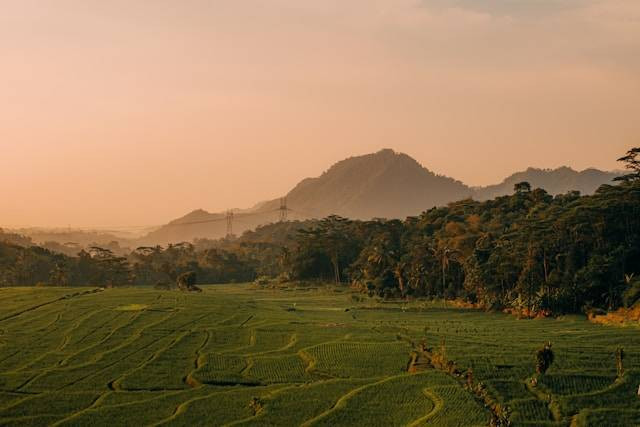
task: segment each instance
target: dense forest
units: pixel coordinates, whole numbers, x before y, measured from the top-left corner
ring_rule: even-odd
[[[593,196],[582,196],[577,192],[554,196],[539,188],[534,189],[526,182],[516,184],[512,195],[484,202],[465,200],[429,210],[416,217],[399,220],[354,221],[336,216],[304,222],[284,222],[261,227],[240,237],[217,240],[201,240],[169,246],[141,247],[123,257],[108,248],[90,247],[73,257],[29,244],[29,240],[13,234],[0,233],[0,285],[90,285],[111,286],[140,285],[171,285],[185,272],[194,271],[200,283],[244,282],[258,279],[259,283],[329,281],[339,286],[351,286],[373,296],[392,298],[420,297],[458,299],[489,309],[510,309],[529,314],[579,312],[595,308],[610,309],[633,305],[640,296],[640,149],[635,147],[621,159],[630,173],[619,178],[619,184],[601,186]]]

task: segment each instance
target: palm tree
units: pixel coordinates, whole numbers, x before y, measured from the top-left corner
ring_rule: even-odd
[[[393,273],[398,283],[398,286],[402,296],[405,294],[404,278],[404,274],[405,270],[408,265],[407,263],[402,261],[398,261],[395,265],[393,269]]]
[[[441,270],[442,288],[442,293],[443,297],[445,296],[447,280],[447,275],[451,261],[456,261],[459,254],[459,251],[448,246],[445,244],[444,246],[441,241],[439,246],[431,247],[430,248],[434,256],[439,262]]]

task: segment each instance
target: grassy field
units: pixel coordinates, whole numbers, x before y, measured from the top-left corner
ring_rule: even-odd
[[[475,381],[483,383],[490,397],[509,409],[513,425],[640,425],[640,331],[635,328],[615,328],[592,324],[580,318],[518,320],[508,315],[449,308],[429,302],[389,303],[355,299],[350,292],[325,289],[257,290],[248,285],[205,286],[202,295],[139,289],[115,289],[96,292],[92,289],[16,288],[0,289],[0,425],[291,425],[355,425],[468,426],[489,424],[491,413],[455,377],[434,368],[407,374],[412,344],[426,340],[427,346],[438,347],[444,338],[447,357],[463,369],[472,368]],[[547,341],[552,341],[556,361],[534,388],[527,380],[534,374],[534,351]],[[615,349],[625,347],[625,375],[616,379]]]

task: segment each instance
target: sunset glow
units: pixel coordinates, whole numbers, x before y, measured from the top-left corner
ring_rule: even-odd
[[[337,160],[389,147],[412,156],[429,169],[473,185],[495,184],[510,174],[530,166],[617,169],[615,158],[640,140],[640,3],[636,0],[575,0],[526,2],[454,0],[245,0],[133,1],[5,0],[0,17],[0,162],[0,226],[120,226],[161,224],[197,208],[220,211],[282,196],[305,177],[318,175]]]

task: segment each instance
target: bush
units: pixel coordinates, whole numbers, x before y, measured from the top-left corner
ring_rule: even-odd
[[[256,278],[254,282],[255,285],[259,286],[264,287],[268,286],[271,282],[271,280],[269,277],[265,276],[261,276],[257,278]]]
[[[628,286],[623,295],[623,302],[625,307],[630,308],[640,300],[640,278],[636,278],[630,277],[628,282]]]
[[[180,290],[186,292],[202,292],[202,290],[196,286],[197,276],[195,272],[190,271],[180,275],[177,280],[177,285]]]
[[[554,360],[554,354],[551,348],[551,341],[550,343],[545,344],[543,348],[539,349],[536,353],[536,372],[539,374],[545,374],[553,362]]]

